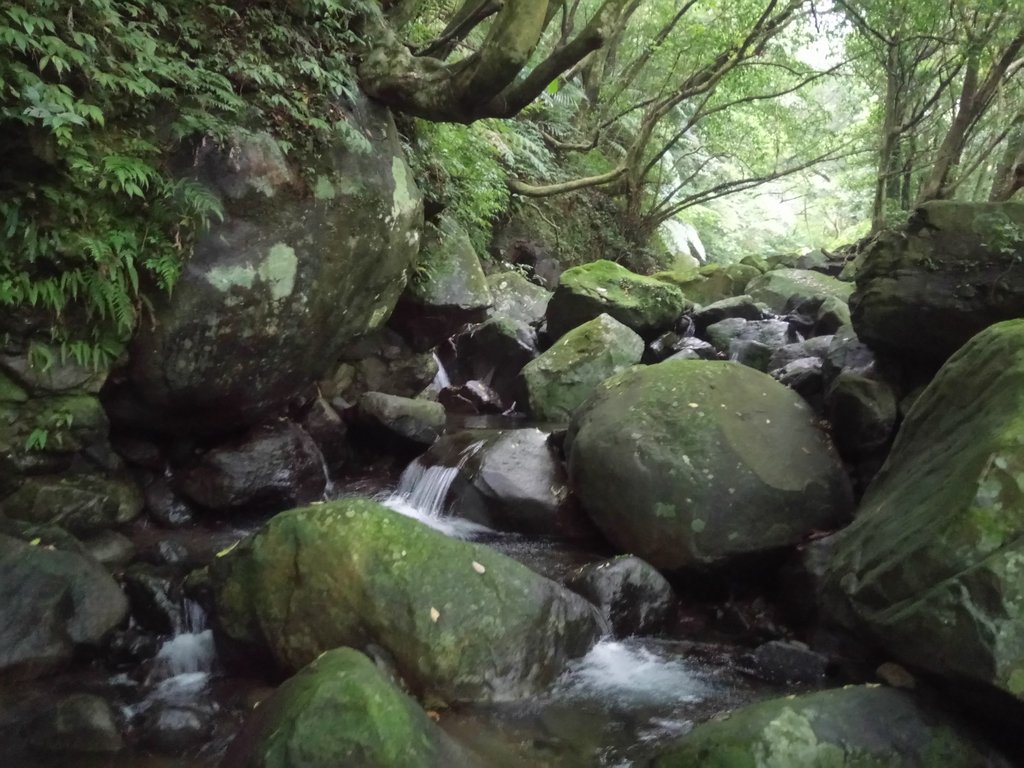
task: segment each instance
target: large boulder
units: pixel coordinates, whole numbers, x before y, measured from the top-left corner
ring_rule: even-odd
[[[853,290],[853,285],[816,271],[800,269],[784,268],[770,271],[753,279],[747,286],[747,293],[756,301],[764,303],[773,311],[780,314],[790,311],[811,300],[822,302],[826,299],[836,299],[842,302],[847,302]]]
[[[677,602],[671,585],[653,566],[634,556],[621,556],[610,560],[587,564],[571,574],[566,582],[566,586],[596,605],[615,636],[620,637],[661,633],[665,631],[676,612]]]
[[[549,332],[554,339],[560,337],[569,331],[606,313],[645,338],[652,338],[673,325],[690,305],[677,288],[665,282],[636,274],[616,263],[604,259],[567,270],[562,274],[560,283],[548,305],[546,314]]]
[[[419,446],[432,444],[443,431],[446,420],[445,408],[439,403],[424,399],[405,398],[376,392],[367,392],[358,401],[356,418],[358,429],[386,443],[413,444]]]
[[[908,692],[873,686],[851,686],[843,688],[771,700],[736,710],[726,718],[701,724],[653,761],[653,768],[854,768],[922,768],[941,765],[950,768],[1009,768],[1009,763],[945,715],[919,704]]]
[[[461,384],[473,381],[482,382],[493,388],[507,408],[521,399],[521,387],[518,376],[524,366],[539,355],[537,335],[531,326],[521,321],[496,315],[483,323],[470,326],[460,333],[452,337],[448,344],[442,345],[441,353],[444,357],[445,366],[452,381]]]
[[[835,619],[872,637],[902,662],[942,675],[988,684],[1024,700],[1024,584],[1020,570],[1024,560],[1024,370],[1024,319],[997,324],[976,336],[948,361],[911,409],[896,438],[888,460],[866,492],[854,523],[828,541],[833,555],[824,576],[823,599],[826,611]]]
[[[745,294],[747,285],[761,274],[761,269],[745,264],[708,264],[698,270],[681,270],[658,273],[654,277],[664,282],[674,285],[682,290],[687,299],[701,305],[711,304],[732,297]]]
[[[122,591],[103,567],[91,559],[80,554],[37,546],[0,534],[0,643],[0,679],[27,678],[54,671],[70,662],[77,649],[99,647],[127,615],[128,603]]]
[[[141,324],[130,346],[130,358],[104,392],[114,420],[143,429],[185,434],[222,433],[260,421],[324,372],[347,342],[382,325],[393,310],[417,255],[423,207],[388,110],[361,99],[351,108],[339,105],[337,116],[365,139],[364,145],[327,147],[313,165],[318,177],[306,182],[270,136],[247,134],[224,146],[211,144],[198,148],[189,169],[223,204],[225,217],[198,240],[172,295],[157,301],[153,321]]]
[[[176,490],[190,502],[205,509],[225,512],[248,511],[278,511],[316,500],[322,497],[326,483],[323,458],[316,444],[308,434],[296,425],[286,421],[278,421],[261,425],[242,436],[220,445],[200,455],[188,464],[175,469],[173,484]]]
[[[346,645],[363,650],[376,645],[392,659],[399,674],[418,695],[446,702],[509,698],[533,692],[555,679],[568,659],[584,654],[599,633],[597,620],[587,602],[488,547],[450,538],[369,500],[347,499],[277,515],[261,531],[212,563],[210,577],[216,614],[223,637],[270,651],[279,664],[294,671],[313,660],[324,651]]]
[[[598,384],[610,376],[640,362],[644,351],[644,340],[630,329],[607,314],[603,314],[562,336],[551,348],[524,367],[521,373],[531,415],[538,421],[565,422]]]
[[[612,543],[662,569],[718,565],[740,555],[761,552],[796,544],[813,531],[834,529],[848,520],[851,502],[848,482],[828,438],[818,429],[813,412],[799,396],[766,375],[741,365],[682,359],[631,370],[607,380],[577,412],[570,425],[567,442],[571,483],[586,511]]]
[[[469,764],[468,759],[413,700],[393,685],[367,656],[348,647],[327,651],[284,683],[249,716],[221,764],[225,768],[382,768],[461,768]]]
[[[1024,315],[1024,280],[1020,279],[1024,254],[1024,203],[987,204],[938,201],[920,206],[905,229],[882,232],[867,248],[857,275],[857,290],[850,302],[856,334],[874,349],[937,367],[977,332],[994,323]]]

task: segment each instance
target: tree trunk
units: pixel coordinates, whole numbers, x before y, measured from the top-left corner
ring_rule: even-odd
[[[1000,202],[1008,200],[1019,190],[1024,187],[1024,113],[1017,115],[1014,121],[1015,128],[1011,132],[1007,139],[1007,146],[996,168],[995,175],[989,197],[991,202]]]

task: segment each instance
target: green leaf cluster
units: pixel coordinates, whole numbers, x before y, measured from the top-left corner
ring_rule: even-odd
[[[377,12],[377,5],[346,0],[312,0],[283,3],[270,0],[226,0],[219,2],[108,0],[20,0],[0,8],[0,311],[36,313],[46,319],[56,340],[74,346],[74,355],[96,361],[134,330],[154,291],[171,291],[199,233],[223,215],[219,198],[186,174],[189,147],[210,140],[220,142],[247,130],[270,131],[300,168],[311,168],[318,152],[340,141],[356,147],[368,146],[365,138],[346,121],[341,106],[353,96],[355,85],[349,62],[364,14]]]

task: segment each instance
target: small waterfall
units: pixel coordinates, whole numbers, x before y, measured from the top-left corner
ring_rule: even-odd
[[[216,653],[212,630],[208,628],[207,617],[202,607],[193,600],[186,599],[183,612],[184,624],[183,630],[165,642],[156,655],[149,677],[150,682],[170,679],[183,675],[206,674],[212,672],[216,659]]]
[[[335,498],[336,492],[336,487],[334,482],[331,477],[329,469],[325,458],[322,452],[318,450],[317,452],[320,459],[321,467],[325,482],[322,499],[326,501]]]
[[[439,391],[452,385],[450,377],[447,371],[437,353],[433,352],[433,358],[439,368],[431,385],[432,390]]]
[[[395,492],[382,499],[382,503],[395,511],[424,523],[449,535],[460,537],[465,537],[477,532],[486,531],[485,527],[468,521],[445,516],[445,503],[452,485],[463,467],[484,445],[484,441],[476,441],[465,447],[459,454],[453,466],[426,465],[421,457],[412,462],[404,471]]]

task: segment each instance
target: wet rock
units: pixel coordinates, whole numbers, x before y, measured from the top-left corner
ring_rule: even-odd
[[[658,273],[655,278],[676,286],[682,290],[687,299],[700,305],[706,305],[729,298],[745,294],[746,288],[750,281],[761,274],[761,269],[745,264],[712,264],[702,267],[696,271],[688,270]]]
[[[522,398],[518,375],[524,366],[539,355],[537,334],[529,325],[497,317],[478,325],[471,326],[451,339],[451,353],[443,356],[448,370],[454,382],[460,384],[475,380],[485,383],[494,389],[506,407]]]
[[[789,363],[783,367],[771,371],[771,376],[784,385],[801,395],[816,412],[820,412],[823,406],[824,392],[824,384],[823,365],[821,360],[817,358],[802,358]]]
[[[425,389],[434,379],[438,372],[438,362],[430,351],[415,351],[404,338],[388,327],[362,337],[345,348],[340,356],[341,363],[329,376],[321,379],[318,385],[323,397],[331,403],[339,398],[354,402],[364,392],[375,391],[405,397],[414,397]]]
[[[162,526],[168,528],[181,528],[189,525],[194,521],[195,511],[190,504],[174,492],[167,477],[158,477],[151,481],[144,489],[145,506],[149,517]]]
[[[179,542],[165,539],[158,542],[143,552],[140,558],[146,562],[158,566],[185,567],[196,562],[186,546]]]
[[[103,397],[115,421],[145,430],[190,435],[220,435],[262,422],[326,370],[348,342],[383,325],[399,297],[418,250],[423,207],[388,110],[357,97],[352,104],[336,104],[338,118],[369,143],[369,150],[342,141],[307,159],[317,177],[307,190],[294,166],[271,136],[246,132],[220,145],[209,141],[187,156],[190,172],[224,203],[225,216],[200,238],[171,297],[156,297],[154,322],[139,327],[131,343],[128,363],[108,379]]]
[[[747,293],[755,300],[766,304],[774,313],[783,314],[810,300],[821,302],[830,297],[838,299],[843,302],[848,301],[853,289],[853,284],[843,282],[819,272],[799,269],[776,269],[753,279],[747,287]]]
[[[423,457],[423,462],[459,466],[458,475],[452,484],[448,499],[449,513],[479,523],[496,530],[571,537],[592,535],[594,531],[571,497],[564,468],[556,451],[549,443],[549,433],[532,428],[512,430],[473,430],[443,437]]]
[[[518,272],[510,271],[489,275],[486,280],[494,302],[489,312],[492,317],[503,318],[527,325],[538,324],[544,319],[547,305],[551,297],[552,292],[530,281]]]
[[[571,421],[566,443],[571,483],[587,513],[614,545],[663,569],[717,565],[739,556],[794,545],[812,531],[836,528],[849,519],[851,501],[848,481],[828,439],[817,427],[815,415],[801,398],[766,375],[745,367],[721,362],[673,361],[625,372],[606,381]],[[629,414],[628,426],[623,426],[623,414]]]
[[[129,563],[135,557],[136,551],[134,544],[125,536],[115,531],[104,531],[82,541],[85,551],[95,560],[110,569],[116,569]]]
[[[666,359],[673,360],[693,359],[712,360],[719,359],[719,352],[710,344],[700,339],[694,338],[685,338],[678,343],[679,350]]]
[[[411,698],[396,688],[366,656],[348,647],[326,652],[283,684],[248,717],[242,731],[233,742],[222,764],[223,768],[335,768],[342,766],[358,766],[362,768],[431,768],[470,766],[469,760]]]
[[[766,312],[748,295],[741,295],[721,300],[704,306],[693,313],[693,319],[696,326],[697,333],[701,334],[710,326],[723,320],[733,318],[739,318],[747,320],[766,320]]]
[[[613,262],[601,260],[566,270],[562,275],[560,283],[548,305],[546,315],[549,335],[556,340],[573,329],[606,314],[646,338],[653,338],[660,332],[671,328],[690,304],[676,287],[662,281],[638,275]]]
[[[766,681],[776,684],[822,684],[830,673],[832,665],[827,657],[810,649],[806,644],[795,641],[774,640],[760,645],[743,660],[746,672]]]
[[[155,472],[162,472],[166,464],[166,460],[160,447],[154,443],[144,439],[128,435],[111,435],[111,444],[115,452],[129,464]]]
[[[321,397],[317,397],[301,419],[301,427],[315,442],[327,467],[333,472],[338,470],[346,464],[350,457],[351,452],[345,423],[335,409]]]
[[[99,647],[126,616],[128,604],[124,594],[103,567],[88,557],[69,552],[33,546],[0,534],[0,614],[4,617],[0,625],[0,678],[30,678],[58,669],[69,661],[77,647]]]
[[[853,371],[847,371],[839,374],[829,388],[825,396],[826,415],[830,424],[833,438],[842,455],[851,460],[867,457],[885,448],[888,444],[895,430],[898,416],[898,405],[895,393],[888,384]]]
[[[857,290],[850,303],[857,335],[874,349],[904,359],[910,359],[935,368],[979,331],[994,323],[1019,316],[1024,305],[1024,282],[1019,278],[1020,262],[1024,254],[1024,240],[1014,235],[1024,224],[1024,204],[1011,202],[998,204],[937,201],[919,206],[904,229],[884,231],[867,246],[857,276]]]
[[[639,362],[644,350],[643,339],[627,327],[608,315],[601,315],[566,334],[547,351],[523,369],[522,376],[531,415],[539,421],[566,421],[602,380]]]
[[[826,355],[823,369],[829,384],[841,371],[849,371],[865,374],[876,369],[876,359],[875,355],[868,346],[859,340],[852,326],[847,325],[840,328],[833,336]]]
[[[828,766],[832,768],[864,768],[875,765],[899,768],[940,765],[952,768],[1007,768],[1011,765],[943,714],[923,706],[907,692],[881,687],[849,686],[839,689],[783,698],[748,706],[731,713],[728,718],[701,724],[653,761],[654,768],[689,768],[693,766]]]
[[[637,557],[623,556],[609,560],[587,565],[573,573],[566,582],[567,587],[596,605],[616,637],[657,634],[666,630],[676,611],[677,602],[670,584],[655,568]]]
[[[132,615],[141,627],[158,634],[167,635],[183,629],[182,601],[180,591],[172,578],[144,565],[136,565],[124,573],[122,577],[126,594],[130,600]]]
[[[488,385],[478,381],[471,380],[458,387],[447,387],[438,394],[438,401],[444,408],[447,413],[467,415],[480,414],[501,414],[505,409],[504,400]]]
[[[121,667],[133,667],[155,656],[159,650],[162,643],[154,634],[135,628],[115,631],[107,645],[107,658],[109,663],[116,668]]]
[[[787,321],[779,320],[750,321],[739,318],[731,318],[719,322],[707,328],[706,333],[707,339],[718,351],[729,354],[737,342],[750,341],[756,342],[773,351],[796,341]]]
[[[49,752],[74,753],[117,753],[125,746],[111,707],[103,698],[88,694],[76,694],[60,700],[54,709],[43,714],[32,724],[29,735],[29,742],[37,749]]]
[[[277,515],[262,530],[210,565],[213,600],[221,634],[230,640],[269,650],[284,668],[296,671],[326,650],[346,645],[359,649],[376,644],[393,659],[397,671],[422,698],[451,702],[508,698],[536,692],[560,674],[567,660],[585,653],[600,632],[591,608],[584,600],[485,546],[452,539],[368,500],[348,499]]]
[[[364,394],[358,401],[357,416],[361,428],[384,436],[389,439],[420,445],[428,445],[434,442],[443,431],[446,419],[444,407],[439,403],[421,399],[404,398],[373,392]]]
[[[9,517],[39,525],[59,525],[76,534],[87,535],[132,521],[142,512],[143,499],[136,486],[129,479],[91,475],[67,476],[39,476],[26,478],[17,491],[1,501],[3,513]]]
[[[769,371],[773,371],[796,361],[811,358],[819,359],[819,363],[823,361],[832,345],[834,336],[820,336],[786,345],[775,350],[770,358],[768,366]]]
[[[1024,699],[1024,591],[1019,569],[1024,556],[1024,497],[1019,483],[1024,469],[1024,319],[997,324],[980,333],[948,361],[915,404],[900,429],[885,465],[867,490],[853,524],[830,539],[831,557],[824,579],[822,603],[831,618],[870,637],[900,662],[955,680],[967,680]]]
[[[193,748],[208,741],[213,732],[214,725],[208,712],[203,709],[180,705],[169,705],[157,704],[144,717],[140,730],[142,743],[147,747],[159,753],[170,755],[181,755]]]
[[[326,484],[322,457],[315,443],[303,430],[289,422],[280,421],[265,424],[251,430],[243,436],[224,443],[198,456],[191,463],[174,469],[174,488],[192,503],[207,510],[230,512],[285,509],[321,498]]]

